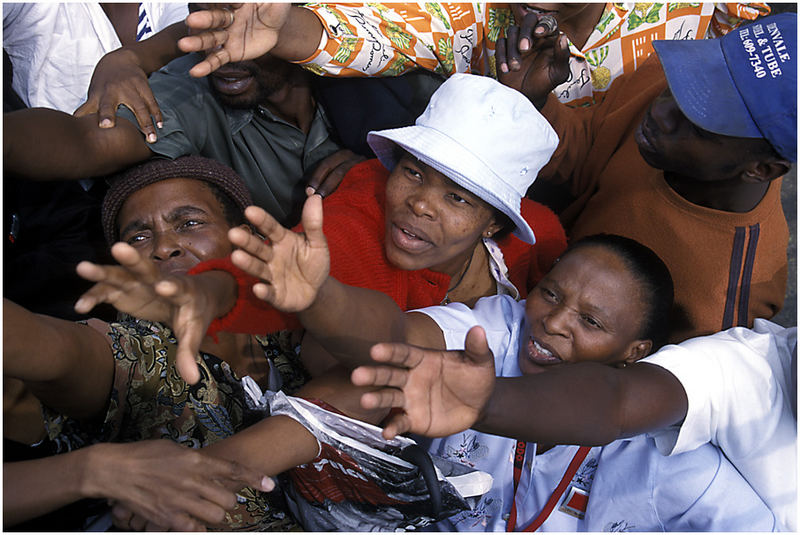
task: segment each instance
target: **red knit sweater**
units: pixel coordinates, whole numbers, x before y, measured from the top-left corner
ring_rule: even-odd
[[[345,284],[381,291],[391,297],[402,310],[409,310],[439,304],[446,295],[450,282],[448,275],[426,269],[411,271],[399,269],[389,264],[384,252],[385,224],[385,188],[389,172],[375,159],[360,163],[350,170],[335,193],[324,200],[324,230],[330,253],[330,275]],[[522,215],[534,230],[537,240],[534,246],[525,243],[511,234],[498,242],[509,270],[509,277],[523,297],[549,270],[555,260],[567,246],[565,233],[556,215],[545,206],[527,199],[522,200]],[[209,330],[210,335],[220,330],[258,334],[300,326],[294,315],[280,313],[252,293],[251,288],[256,279],[245,274],[233,266],[228,257],[201,263],[191,270],[192,274],[214,269],[228,271],[238,278],[239,298],[233,310],[223,318],[216,320]]]

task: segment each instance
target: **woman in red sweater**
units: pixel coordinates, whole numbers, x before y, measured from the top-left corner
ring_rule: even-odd
[[[413,126],[369,133],[368,142],[379,158],[361,163],[349,172],[339,189],[324,201],[324,230],[330,252],[332,276],[346,284],[380,291],[388,295],[404,310],[457,301],[471,305],[481,297],[505,293],[521,300],[548,270],[566,246],[565,232],[554,213],[544,206],[523,197],[559,143],[555,132],[529,101],[519,93],[485,77],[461,74],[449,78],[433,95],[428,106]],[[221,330],[259,334],[300,327],[294,316],[279,312],[255,296],[252,289],[260,275],[259,242],[240,229],[229,236],[243,250],[230,257],[201,263],[189,273],[228,271],[237,279],[238,297],[233,305],[211,297],[202,311],[210,336]],[[179,351],[188,370],[197,347],[185,347]],[[265,215],[262,209],[249,207],[247,215],[254,224]],[[104,221],[114,229],[115,212],[104,213]],[[197,284],[187,284],[181,289],[196,292]],[[173,320],[177,314],[165,322],[182,332]],[[128,303],[112,302],[123,311]],[[196,333],[190,337],[199,343],[203,336]],[[194,300],[184,293],[182,303]],[[233,262],[250,272],[243,273]]]
[[[480,297],[502,293],[523,299],[566,247],[566,237],[557,216],[545,206],[523,197],[559,142],[553,130],[529,102],[503,86],[475,75],[462,75],[442,84],[414,126],[370,133],[367,140],[379,158],[358,164],[348,173],[338,190],[324,201],[324,230],[331,253],[331,275],[346,284],[381,291],[392,297],[403,310],[457,301],[472,305]],[[256,298],[250,290],[253,279],[239,276],[239,298],[234,309],[214,325],[212,329],[262,333],[298,325]],[[199,264],[192,273],[216,269],[237,272],[228,258]],[[255,208],[248,212],[260,217]]]

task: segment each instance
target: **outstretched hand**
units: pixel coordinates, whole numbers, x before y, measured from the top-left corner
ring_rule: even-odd
[[[120,242],[111,247],[112,256],[119,262],[119,266],[94,264],[86,261],[79,263],[76,270],[80,276],[97,283],[81,296],[75,305],[75,311],[86,314],[99,303],[109,303],[120,311],[136,317],[164,323],[170,326],[179,341],[176,358],[176,367],[182,378],[189,384],[196,384],[200,377],[196,361],[200,346],[213,319],[221,314],[215,297],[203,283],[209,278],[203,274],[192,276],[162,276],[153,261],[140,255],[138,251],[128,244]],[[232,286],[236,283],[231,276],[230,281]],[[213,277],[220,277],[219,273],[215,271]]]
[[[189,71],[192,76],[199,77],[206,76],[226,63],[257,58],[269,52],[277,43],[279,34],[289,15],[291,3],[210,4],[207,9],[189,14],[185,22],[193,34],[178,40],[178,47],[185,52],[207,51],[206,58]]]
[[[554,17],[548,15],[540,16],[533,12],[526,15],[520,26],[511,26],[506,29],[506,37],[499,38],[496,45],[496,63],[498,67],[498,80],[505,85],[521,92],[539,109],[544,106],[549,93],[569,77],[569,41],[566,35],[560,32]]]
[[[253,293],[283,312],[299,312],[309,307],[314,301],[320,288],[327,278],[329,271],[329,254],[326,240],[322,230],[323,216],[321,195],[311,195],[305,202],[302,213],[303,233],[296,233],[282,226],[263,209],[253,206],[246,208],[245,215],[252,224],[267,240],[263,241],[258,237],[240,228],[232,228],[228,234],[229,240],[239,248],[231,254],[233,265],[262,280],[253,286]]]
[[[386,439],[391,439],[400,434],[411,432],[431,437],[443,437],[468,429],[477,421],[493,390],[495,379],[494,358],[487,344],[484,329],[474,326],[467,334],[464,351],[429,350],[407,344],[391,343],[376,344],[371,351],[371,358],[388,366],[362,366],[352,371],[351,380],[356,386],[376,386],[385,388],[361,395],[361,404],[366,409],[400,407],[402,412],[391,417],[384,428],[383,435]]]

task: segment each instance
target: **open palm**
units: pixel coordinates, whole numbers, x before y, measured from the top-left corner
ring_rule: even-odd
[[[248,219],[261,234],[266,237],[266,242],[242,229],[230,229],[229,240],[240,249],[234,251],[231,258],[234,265],[262,281],[253,286],[253,293],[283,312],[298,312],[306,309],[313,303],[319,290],[329,273],[329,254],[326,240],[322,231],[322,198],[318,195],[312,195],[306,201],[302,213],[303,233],[296,233],[282,226],[263,209],[253,206],[248,207],[245,213]]]

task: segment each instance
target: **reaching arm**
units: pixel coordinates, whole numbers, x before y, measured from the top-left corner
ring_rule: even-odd
[[[236,300],[236,280],[226,272],[211,271],[194,276],[176,276],[162,277],[152,260],[142,257],[139,252],[127,243],[120,242],[112,246],[111,253],[121,265],[117,266],[102,266],[82,261],[77,267],[78,275],[97,283],[79,298],[75,306],[76,312],[87,313],[99,303],[106,302],[123,312],[142,318],[161,322],[171,326],[179,342],[176,358],[177,369],[187,383],[194,384],[200,379],[196,361],[200,346],[213,319],[227,312]]]
[[[297,312],[301,322],[320,344],[343,364],[350,367],[369,361],[369,349],[375,343],[385,341],[404,341],[435,347],[444,347],[443,335],[433,320],[424,315],[404,313],[391,298],[380,292],[345,285],[328,276],[329,260],[327,245],[322,229],[322,198],[315,194],[306,200],[301,221],[306,232],[300,235],[283,227],[262,209],[250,206],[245,212],[249,220],[267,240],[267,243],[252,234],[237,228],[229,230],[229,240],[239,248],[230,256],[235,266],[264,281],[254,285],[253,293],[284,312]]]
[[[685,417],[688,404],[685,392],[679,381],[663,368],[645,363],[633,364],[623,369],[592,363],[583,363],[559,367],[541,374],[512,378],[499,378],[490,398],[474,427],[481,431],[533,442],[591,445],[607,444],[617,439],[657,430],[679,422]],[[536,409],[520,410],[521,406]]]
[[[322,24],[314,14],[305,9],[285,3],[243,3],[234,8],[222,6],[192,13],[186,18],[186,26],[198,33],[182,38],[177,45],[185,52],[208,51],[206,58],[189,70],[192,76],[203,77],[229,62],[258,58],[268,52],[274,56],[290,61],[298,61],[306,58],[314,52],[322,36]]]
[[[203,448],[203,453],[245,465],[251,468],[250,473],[276,475],[296,466],[313,461],[319,453],[319,444],[313,433],[291,417],[281,415],[269,417],[225,439]],[[387,411],[383,409],[366,411],[359,406],[358,401],[365,388],[358,388],[350,384],[346,370],[336,369],[306,384],[296,395],[301,397],[323,400],[352,418],[356,418],[376,424],[384,417]],[[127,508],[118,506],[114,508],[115,524],[124,529],[141,529],[149,525],[147,519],[135,514]],[[151,524],[149,528],[159,527]]]
[[[356,385],[384,387],[376,392],[362,395],[362,405],[371,408],[400,406],[405,413],[394,418],[385,429],[385,438],[408,431],[435,437],[444,436],[472,427],[481,431],[533,442],[591,445],[605,444],[617,439],[659,429],[680,422],[686,415],[688,401],[680,382],[663,368],[644,363],[637,363],[622,369],[591,363],[565,365],[539,374],[510,378],[494,378],[493,358],[473,328],[468,334],[465,351],[439,351],[397,344],[382,344],[373,349],[373,359],[390,366],[367,366],[355,369],[351,378]]]
[[[296,420],[283,415],[269,417],[223,440],[203,448],[203,451],[223,459],[234,460],[245,464],[260,473],[276,475],[296,466],[312,461],[319,454],[319,445],[315,436]],[[348,416],[373,423],[379,422],[385,415],[385,410],[368,411],[361,408],[358,401],[361,395],[367,388],[358,388],[349,383],[347,371],[338,367],[307,383],[296,395],[303,398],[323,400]],[[265,448],[265,443],[271,446]]]
[[[116,123],[116,108],[123,103],[132,110],[146,138],[153,143],[156,139],[156,125],[160,127],[163,120],[159,106],[149,86],[147,76],[185,53],[177,47],[177,41],[186,35],[187,29],[182,20],[171,25],[149,38],[107,53],[96,65],[89,87],[87,101],[74,112],[75,117],[97,113],[98,124],[99,128],[113,128]]]
[[[192,450],[167,440],[155,440],[123,444],[98,444],[63,454],[23,462],[3,463],[3,520],[5,529],[83,498],[105,498],[122,505],[154,525],[162,528],[183,531],[202,529],[205,524],[218,524],[224,520],[225,512],[236,505],[235,491],[249,485],[269,492],[274,484],[256,471],[246,469],[238,463],[214,458],[197,450]]]
[[[109,174],[150,157],[152,154],[141,134],[130,121],[121,121],[114,129],[102,129],[97,126],[98,120],[94,114],[78,118],[59,111],[43,108],[32,108],[4,114],[4,171],[12,176],[36,180],[74,180]]]
[[[24,381],[27,387],[45,404],[62,413],[78,418],[89,418],[98,414],[105,408],[113,377],[114,364],[109,342],[101,332],[89,326],[33,313],[5,299],[3,305],[3,365],[4,375]],[[98,329],[106,325],[98,322]]]

